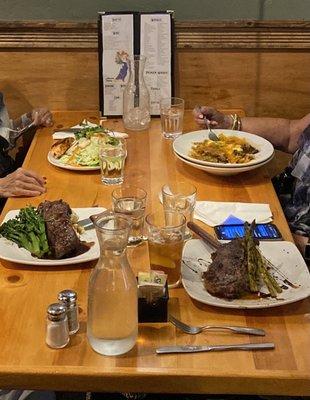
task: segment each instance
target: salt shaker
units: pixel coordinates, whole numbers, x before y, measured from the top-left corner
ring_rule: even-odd
[[[77,298],[77,293],[72,290],[69,289],[61,291],[58,295],[58,299],[61,303],[65,305],[67,309],[67,314],[69,330],[69,334],[71,335],[76,333],[79,329],[78,313]]]
[[[69,341],[69,332],[68,325],[67,310],[64,304],[58,303],[53,303],[48,306],[47,311],[47,323],[46,338],[46,342],[49,347],[57,349],[65,347]]]

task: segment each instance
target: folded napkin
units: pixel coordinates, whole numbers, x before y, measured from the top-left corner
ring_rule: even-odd
[[[266,223],[272,221],[272,215],[269,204],[265,204],[261,203],[257,204],[251,203],[225,202],[201,201],[197,201],[194,213],[194,217],[212,227],[226,223],[231,225],[244,223],[246,221],[250,223],[254,220],[258,223]]]
[[[75,138],[74,132],[62,131],[56,131],[58,132],[54,132],[52,136],[54,140],[69,138],[70,137]],[[80,124],[70,127],[73,129],[82,129],[88,127],[97,127],[98,125],[86,120],[84,120],[82,125],[78,125]],[[106,133],[113,137],[120,138],[127,138],[128,136],[129,135],[123,132],[110,131],[110,132]]]

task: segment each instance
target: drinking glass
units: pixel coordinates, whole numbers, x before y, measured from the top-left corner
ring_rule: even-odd
[[[146,203],[146,199],[147,195],[146,191],[140,188],[131,185],[127,185],[119,188],[115,189],[112,193],[113,208],[115,213],[124,214],[128,216],[132,219],[132,224],[131,229],[129,234],[128,245],[138,245],[144,240],[143,235],[144,219]]]
[[[165,212],[161,211],[159,212],[147,215],[146,220],[146,227],[148,239],[150,266],[151,270],[159,270],[165,272],[168,277],[168,288],[174,288],[180,285],[180,281],[181,263],[184,240],[184,236],[186,224],[185,216],[178,212],[168,211]]]
[[[174,182],[176,183],[165,184],[162,188],[162,197],[163,207],[165,211],[176,211],[182,213],[186,218],[186,222],[190,222],[193,218],[193,214],[196,203],[196,196],[197,190],[195,186],[189,183],[185,182]],[[188,228],[186,228],[185,235],[185,240],[189,240],[192,236]]]
[[[127,155],[126,144],[125,140],[118,139],[118,143],[113,145],[103,144],[105,145],[99,148],[99,155],[101,171],[101,182],[107,185],[119,184],[123,183],[124,179],[124,172],[125,160]]]
[[[160,100],[160,111],[162,132],[164,137],[168,139],[174,139],[182,134],[183,128],[184,104],[184,100],[180,98],[174,97],[165,98]]]

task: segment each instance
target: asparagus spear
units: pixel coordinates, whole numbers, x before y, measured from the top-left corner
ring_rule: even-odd
[[[256,245],[255,241],[252,234],[254,227],[254,222],[249,226],[246,222],[245,227],[245,232],[246,230],[244,241],[247,257],[248,277],[249,287],[251,292],[257,292],[259,289],[259,283],[261,278],[269,290],[271,297],[277,297],[277,294],[282,292],[281,288],[278,284],[275,279],[268,271],[266,267],[265,262],[259,250]]]

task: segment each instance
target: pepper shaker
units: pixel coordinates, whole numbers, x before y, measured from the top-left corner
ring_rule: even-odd
[[[48,306],[47,311],[47,323],[46,338],[46,342],[49,347],[57,349],[65,347],[69,341],[69,334],[67,312],[66,308],[63,304],[57,303],[53,303]]]
[[[69,330],[69,334],[71,335],[76,333],[79,329],[78,313],[77,298],[77,293],[72,290],[69,289],[61,291],[58,295],[58,299],[61,303],[65,305],[67,309],[67,313]]]

